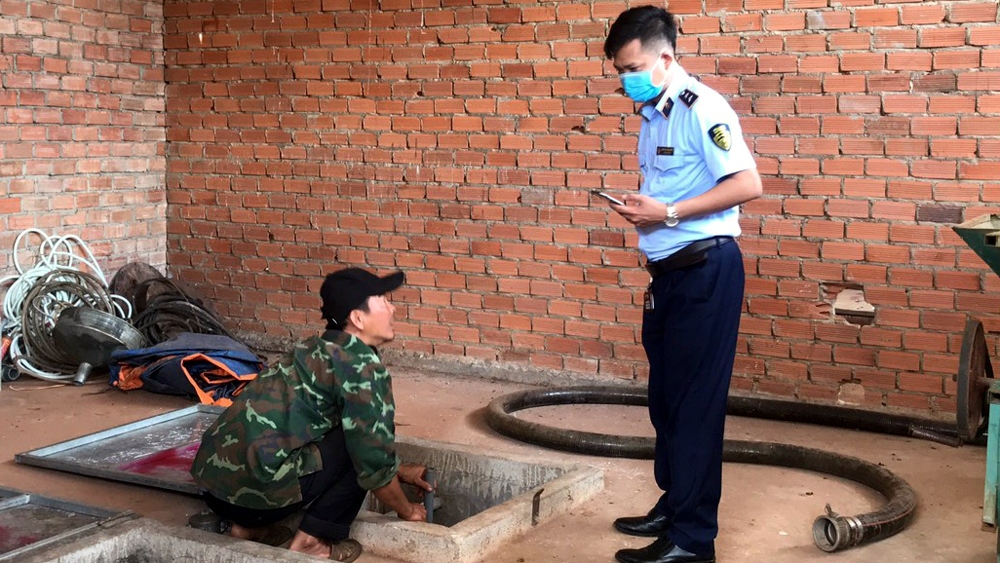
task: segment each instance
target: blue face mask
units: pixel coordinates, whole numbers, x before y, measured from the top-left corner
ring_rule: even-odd
[[[641,103],[647,102],[657,97],[662,91],[662,85],[657,85],[652,82],[652,74],[650,70],[631,72],[619,75],[620,80],[627,96],[636,102]]]

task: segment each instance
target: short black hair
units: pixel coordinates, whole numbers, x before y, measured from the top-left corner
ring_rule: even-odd
[[[327,323],[326,329],[332,329],[341,330],[348,325],[347,324],[350,313],[354,310],[359,310],[365,313],[371,313],[369,302],[370,296],[366,298],[343,318],[338,320],[334,319],[329,319]]]
[[[646,47],[659,41],[666,41],[672,50],[676,51],[677,27],[673,14],[662,8],[648,5],[629,9],[620,14],[609,30],[608,36],[604,45],[604,51],[607,58],[612,59],[621,48],[639,38],[641,46]]]

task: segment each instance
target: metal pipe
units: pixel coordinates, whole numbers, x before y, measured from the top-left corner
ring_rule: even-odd
[[[436,471],[432,468],[428,467],[425,471],[424,480],[432,486],[433,490],[424,492],[424,504],[427,515],[426,523],[433,523],[433,519],[435,498],[435,494],[437,486],[437,482]]]
[[[910,436],[935,442],[952,447],[960,447],[963,443],[962,439],[959,436],[951,434],[943,434],[923,428],[915,427],[910,427]]]

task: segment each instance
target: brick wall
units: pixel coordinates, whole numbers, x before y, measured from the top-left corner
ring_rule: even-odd
[[[587,194],[587,189],[630,190],[637,186],[636,137],[639,123],[602,56],[603,37],[624,3],[469,0],[257,0],[186,2],[168,0],[164,4],[168,123],[168,262],[180,277],[201,287],[241,329],[284,338],[317,329],[317,284],[337,263],[407,271],[408,285],[394,299],[400,309],[399,344],[411,352],[494,360],[613,378],[643,378],[646,366],[638,339],[642,290],[649,277],[640,269],[631,228]],[[799,398],[950,411],[962,328],[969,313],[985,317],[991,329],[1000,330],[1000,282],[951,231],[949,224],[991,210],[1000,199],[1000,30],[995,1],[918,2],[797,0],[674,0],[669,7],[683,17],[682,63],[733,100],[765,178],[765,196],[744,209],[747,296],[734,387]],[[876,309],[866,324],[834,313],[835,298],[847,287]]]
[[[30,1],[0,0],[0,274],[14,274],[10,253],[16,236],[26,228],[38,228],[55,235],[76,234],[87,242],[108,274],[130,260],[141,260],[157,266],[165,265],[165,134],[162,31],[162,4],[154,1],[119,0]]]

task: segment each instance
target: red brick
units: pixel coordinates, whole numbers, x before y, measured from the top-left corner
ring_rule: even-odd
[[[919,5],[913,5],[903,6],[901,12],[901,23],[905,25],[915,25],[919,24],[923,25],[943,22],[946,14],[944,5],[929,5],[921,4]]]
[[[809,370],[811,381],[821,383],[837,383],[848,382],[852,380],[852,369],[847,367],[835,366],[828,366],[813,364]]]
[[[932,67],[933,53],[929,52],[923,52],[903,51],[901,52],[890,52],[887,57],[886,62],[886,68],[890,70],[931,71]]]
[[[966,30],[963,28],[926,28],[921,31],[918,47],[922,48],[960,47],[965,45],[966,35]]]
[[[795,13],[778,13],[768,14],[764,16],[764,28],[770,31],[792,31],[805,29],[805,15],[802,11]]]
[[[785,40],[786,50],[790,52],[826,52],[826,40],[824,36],[820,34],[809,34],[811,35],[791,36],[787,36]],[[775,23],[776,28],[771,28],[768,24],[770,15],[765,17],[765,28],[774,31],[780,31],[782,27],[789,27],[789,30],[801,29],[793,26],[804,26],[804,16],[800,14],[775,14],[774,17],[778,18]]]
[[[927,97],[923,96],[888,95],[883,98],[883,111],[886,113],[924,113],[927,111],[928,101]]]
[[[983,68],[995,68],[1000,67],[1000,49],[990,49],[982,51],[982,58],[981,63]]]
[[[875,351],[865,348],[837,345],[833,351],[833,358],[834,362],[844,364],[868,366],[875,366]]]
[[[971,29],[969,33],[969,45],[988,46],[1000,45],[1000,26],[991,26],[989,27],[975,27]]]
[[[881,8],[859,9],[854,11],[854,27],[885,27],[898,25],[899,21],[899,11],[893,6],[888,8]]]
[[[795,385],[791,383],[771,381],[759,381],[756,386],[756,391],[761,394],[788,397],[793,397],[795,394]]]
[[[934,53],[933,58],[933,63],[934,69],[964,69],[973,68],[979,66],[980,60],[980,50],[959,50],[957,51],[943,51]]]
[[[907,29],[876,29],[874,35],[874,47],[878,49],[912,49],[917,46],[918,38],[917,30]]]
[[[850,27],[851,23],[851,13],[847,11],[825,11],[812,11],[807,13],[807,27],[810,29],[845,29]]]
[[[716,33],[720,32],[720,21],[718,17],[701,17],[689,16],[682,19],[681,31],[683,34]]]
[[[830,362],[833,357],[833,350],[831,346],[824,344],[793,344],[791,347],[791,357],[794,359],[800,359],[818,362]]]
[[[767,362],[765,373],[767,376],[783,380],[805,380],[808,376],[808,369],[807,364],[800,362],[796,362],[776,360],[771,360]]]
[[[847,233],[846,238],[851,239],[885,241],[888,237],[888,225],[881,223],[853,222],[847,225]]]
[[[904,372],[899,375],[899,390],[917,392],[932,394],[938,394],[942,392],[943,382],[941,376],[930,375],[926,375],[919,373],[908,373]],[[919,370],[919,366],[912,368],[906,368],[912,371]],[[911,364],[911,361],[899,362]],[[893,360],[896,358],[890,358],[887,360]]]
[[[966,317],[964,313],[953,313],[933,311],[924,311],[921,315],[921,328],[932,330],[958,330],[960,326],[964,326],[965,319]]]
[[[885,284],[887,280],[887,267],[873,264],[855,264],[847,264],[845,280],[862,284]],[[869,250],[873,245],[869,245],[866,249],[866,253],[871,254]],[[868,261],[872,261],[870,257]]]
[[[886,68],[885,56],[879,53],[844,53],[841,57],[841,63],[840,67],[842,71],[875,71],[882,70]]]
[[[893,394],[888,394],[886,402],[888,406],[893,407],[921,410],[928,410],[930,401],[926,395],[915,395]]]
[[[863,385],[867,388],[883,389],[887,389],[891,390],[896,388],[897,372],[871,369],[857,369],[855,372],[855,378]]]
[[[860,329],[857,325],[841,324],[818,324],[815,328],[815,333],[818,340],[827,342],[854,344],[858,343],[860,334]]]
[[[947,352],[947,339],[946,335],[939,333],[928,332],[906,331],[903,336],[903,345],[908,349],[913,350],[937,352]]]
[[[970,2],[966,3],[952,4],[948,17],[948,21],[956,23],[983,22],[995,22],[997,18],[998,7],[995,3],[989,2]]]
[[[939,136],[954,135],[957,127],[957,122],[955,118],[951,117],[913,117],[912,133],[915,135],[932,135]]]
[[[964,179],[987,180],[992,180],[997,178],[997,174],[1000,173],[1000,163],[990,162],[984,162],[977,164],[971,164],[963,162],[959,166],[959,178]]]

